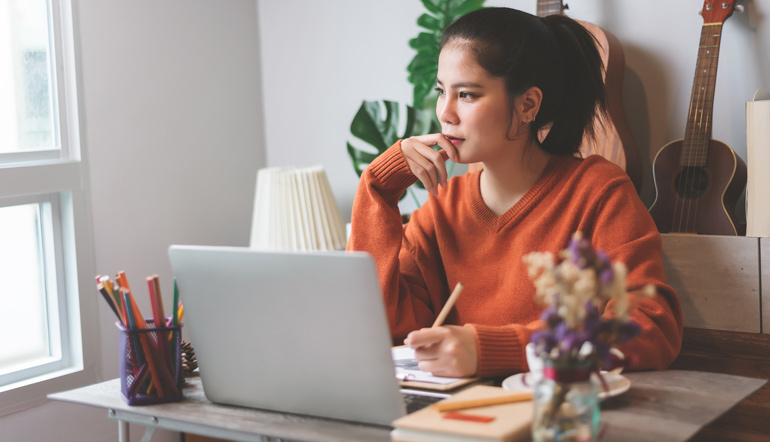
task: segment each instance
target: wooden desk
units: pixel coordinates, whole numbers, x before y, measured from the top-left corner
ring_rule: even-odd
[[[685,328],[683,346],[679,356],[671,366],[676,369],[689,369],[757,378],[770,379],[770,334],[709,330]],[[702,429],[692,438],[692,442],[708,442],[712,441],[727,442],[757,442],[770,440],[770,383],[765,385],[729,411]]]
[[[214,404],[205,398],[198,378],[191,378],[184,390],[185,401],[148,406],[127,406],[121,396],[118,379],[73,390],[49,395],[50,399],[98,407],[108,410],[109,417],[119,421],[121,442],[128,441],[128,423],[136,423],[148,427],[142,442],[149,442],[155,427],[238,441],[263,441],[278,437],[282,440],[323,441],[390,441],[390,428]],[[602,409],[602,421],[606,428],[602,442],[623,441],[685,441],[707,424],[720,416],[764,384],[765,380],[721,374],[690,371],[669,370],[626,374],[632,383],[631,390],[620,396],[604,402]]]

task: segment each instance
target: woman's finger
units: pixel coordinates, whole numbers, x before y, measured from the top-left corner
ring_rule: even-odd
[[[407,157],[407,162],[413,174],[421,181],[428,192],[434,195],[437,195],[437,187],[438,185],[433,164],[423,157],[418,154],[411,158]]]
[[[401,146],[402,152],[412,173],[420,180],[428,191],[433,195],[437,195],[437,180],[435,168],[433,162],[425,157],[426,152],[431,150],[435,155],[435,151],[414,139],[408,139],[403,141]]]
[[[458,162],[459,158],[456,147],[452,143],[448,141],[444,135],[439,133],[440,134],[431,134],[413,137],[426,146],[439,146],[442,152],[446,152],[446,157],[443,159],[450,159],[454,162]]]
[[[439,327],[435,328],[424,328],[410,332],[404,342],[404,344],[411,348],[416,349],[426,346],[434,345],[440,343],[444,337]]]
[[[421,155],[429,161],[430,161],[434,170],[432,171],[431,176],[437,176],[438,182],[441,186],[446,187],[447,179],[448,177],[444,158],[441,152],[445,151],[436,151],[429,147],[417,145],[416,148]]]

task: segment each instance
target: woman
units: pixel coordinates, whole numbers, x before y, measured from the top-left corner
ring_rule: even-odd
[[[507,8],[487,8],[467,14],[448,28],[441,43],[437,80],[438,99],[436,112],[443,132],[402,139],[372,162],[362,176],[353,206],[352,231],[347,249],[368,251],[375,259],[394,341],[413,347],[422,370],[441,376],[501,376],[528,370],[524,350],[532,332],[539,328],[543,307],[537,303],[521,257],[532,251],[557,251],[565,248],[574,232],[580,231],[613,260],[624,262],[629,270],[627,281],[630,292],[654,283],[658,294],[640,301],[631,316],[642,327],[642,334],[621,348],[634,369],[664,368],[674,360],[681,346],[682,318],[677,295],[665,283],[661,257],[661,238],[627,175],[617,166],[595,155],[582,160],[575,156],[585,132],[592,135],[595,112],[604,112],[604,93],[600,59],[591,34],[570,18],[558,15],[542,18]],[[431,196],[403,228],[398,207],[399,196],[419,178]],[[443,327],[429,328],[455,285],[461,281],[466,286]],[[481,163],[483,169],[447,180],[446,158],[460,164]]]

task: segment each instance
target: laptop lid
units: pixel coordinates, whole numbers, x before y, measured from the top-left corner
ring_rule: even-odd
[[[405,409],[399,388],[391,355],[391,340],[373,259],[366,253],[322,252],[310,253],[266,252],[247,248],[173,245],[169,249],[169,256],[185,309],[185,326],[196,352],[204,393],[212,402],[384,425],[405,414]]]

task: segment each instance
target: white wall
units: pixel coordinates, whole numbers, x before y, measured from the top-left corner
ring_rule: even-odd
[[[143,312],[151,312],[144,277],[159,273],[165,306],[171,306],[173,277],[166,253],[169,244],[183,243],[248,246],[256,170],[265,165],[262,120],[261,88],[256,6],[254,0],[165,0],[160,2],[149,0],[101,0],[75,2],[76,28],[79,33],[83,142],[90,166],[96,273],[111,274],[125,270]],[[107,411],[50,401],[41,406],[0,418],[0,440],[18,442],[50,440],[63,441],[117,441],[117,423],[107,418]],[[103,379],[118,378],[118,338],[114,316],[97,294],[95,287],[88,287],[99,306]],[[152,441],[179,440],[175,433],[157,433]],[[132,441],[141,439],[142,427],[132,426]]]
[[[348,158],[344,143],[350,138],[349,125],[362,100],[389,99],[411,104],[411,86],[407,81],[406,67],[414,53],[406,43],[420,32],[415,19],[424,12],[420,0],[361,1],[357,0],[284,0],[280,1],[258,0],[261,39],[267,150],[268,163],[273,166],[323,163],[327,169],[344,218],[348,219],[358,179]],[[642,197],[649,205],[654,196],[650,164],[658,150],[667,143],[684,136],[701,28],[703,0],[681,0],[657,3],[627,0],[569,0],[568,16],[594,23],[613,33],[625,48],[626,64],[624,103],[632,130],[643,156],[645,179]],[[770,88],[770,1],[749,0],[746,12],[730,17],[724,26],[715,97],[713,137],[728,144],[746,160],[745,103],[759,87]],[[535,13],[536,0],[487,0],[486,6],[508,6]]]

